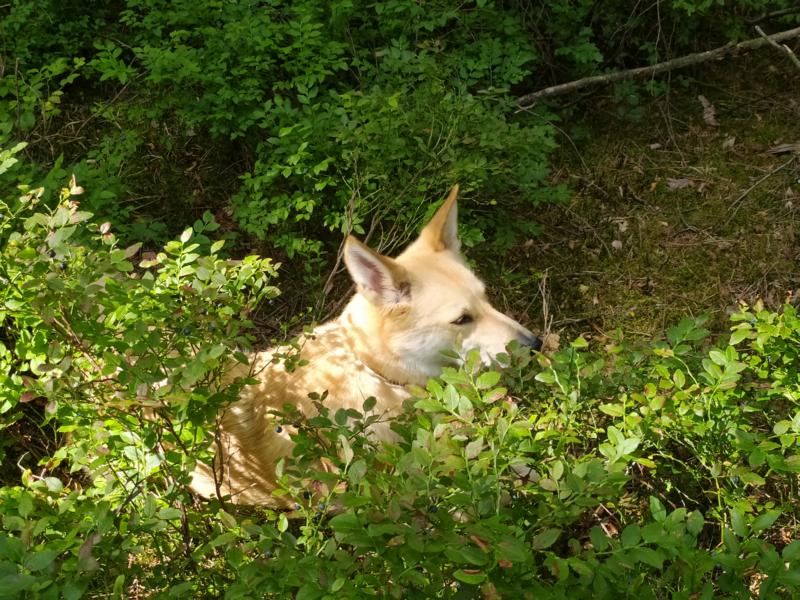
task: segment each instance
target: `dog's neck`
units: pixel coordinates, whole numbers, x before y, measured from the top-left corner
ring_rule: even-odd
[[[341,315],[337,320],[343,328],[347,330],[352,349],[358,359],[373,376],[383,382],[394,387],[404,387],[411,384],[424,386],[427,381],[433,374],[420,372],[412,359],[394,354],[388,346],[384,343],[378,322],[370,312],[374,310],[366,299],[357,295],[348,304]]]
[[[374,377],[379,380],[383,383],[392,387],[406,389],[404,388],[409,384],[391,379],[375,369],[362,359],[361,362],[362,366]]]

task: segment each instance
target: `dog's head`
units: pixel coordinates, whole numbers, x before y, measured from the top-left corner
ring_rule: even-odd
[[[413,243],[395,260],[372,250],[351,236],[346,241],[344,259],[358,291],[348,310],[355,323],[369,338],[366,343],[373,355],[364,357],[366,362],[388,376],[404,382],[423,382],[426,378],[440,374],[447,360],[443,354],[445,350],[465,351],[476,348],[487,363],[513,340],[538,350],[541,346],[540,340],[519,323],[496,310],[487,299],[484,285],[466,265],[459,252],[460,244],[457,233],[457,202],[458,186],[454,186],[445,202]]]

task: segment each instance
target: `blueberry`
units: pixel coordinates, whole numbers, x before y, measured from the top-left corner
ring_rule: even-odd
[[[303,499],[307,500],[310,499],[311,495],[310,492],[306,491],[305,491],[302,493]]]
[[[47,253],[50,258],[55,258],[56,254],[56,252],[55,251],[51,249]]]
[[[61,262],[59,265],[59,266],[62,271],[67,269],[67,265],[68,266],[66,262]]]
[[[281,426],[277,426],[275,429],[276,433],[282,433],[283,429]]]
[[[187,326],[182,329],[182,333],[185,335],[188,335],[192,333],[192,328]]]
[[[436,513],[438,511],[438,507],[436,505],[432,505],[428,508],[428,512],[432,513]]]

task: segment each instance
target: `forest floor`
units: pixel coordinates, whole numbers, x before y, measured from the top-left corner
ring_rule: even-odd
[[[542,224],[542,237],[527,242],[518,253],[483,264],[482,273],[502,273],[502,281],[489,281],[507,311],[537,328],[569,340],[578,335],[601,341],[619,329],[627,339],[658,337],[682,316],[708,314],[711,331],[727,330],[729,313],[741,302],[761,302],[772,309],[800,294],[800,72],[781,56],[762,53],[708,66],[682,87],[674,81],[670,93],[619,117],[611,101],[597,103],[570,123],[561,123],[563,135],[553,168],[553,182],[565,182],[573,192],[568,205],[544,205],[532,216]]]

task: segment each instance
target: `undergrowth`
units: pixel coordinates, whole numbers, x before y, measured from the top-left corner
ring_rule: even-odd
[[[272,263],[256,257],[234,262],[221,258],[222,242],[212,242],[213,220],[201,220],[156,255],[135,260],[139,247],[120,248],[108,224],[94,225],[78,201],[83,189],[72,180],[53,210],[41,204],[42,190],[23,187],[19,197],[4,199],[0,224],[3,337],[0,341],[2,454],[18,468],[5,470],[0,541],[0,592],[4,597],[69,598],[112,596],[275,598],[393,597],[512,598],[689,598],[790,597],[800,590],[796,495],[800,468],[800,317],[790,304],[778,312],[743,306],[732,318],[731,335],[711,341],[701,319],[686,319],[667,330],[665,339],[642,347],[617,343],[591,350],[581,337],[549,357],[513,346],[487,371],[474,353],[414,394],[393,426],[397,442],[376,444],[369,436],[375,402],[368,398],[362,409],[329,413],[318,395],[319,415],[275,414],[296,426],[296,453],[280,467],[280,493],[296,501],[294,514],[237,507],[221,498],[198,500],[188,491],[189,475],[197,461],[210,462],[214,416],[249,380],[223,383],[227,364],[246,360],[248,312],[260,299],[274,295]],[[56,433],[36,460],[25,453],[26,441],[15,435],[21,423]],[[4,153],[4,166],[13,167],[13,153]],[[319,469],[322,458],[337,469]]]

